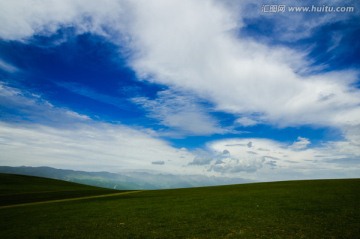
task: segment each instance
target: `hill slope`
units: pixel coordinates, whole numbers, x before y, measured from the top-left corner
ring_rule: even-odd
[[[0,238],[357,238],[360,234],[360,180],[355,178],[350,180],[326,180],[247,184],[227,186],[170,190],[148,191],[112,197],[91,199],[79,201],[65,202],[0,209],[0,218],[5,219],[0,222]]]
[[[30,176],[6,174],[0,174],[0,206],[32,202],[63,199],[68,198],[73,198],[83,196],[87,196],[100,195],[112,193],[119,191],[100,188],[84,185],[51,179]]]

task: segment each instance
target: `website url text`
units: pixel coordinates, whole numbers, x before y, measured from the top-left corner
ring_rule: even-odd
[[[339,7],[333,6],[329,6],[325,5],[319,6],[311,5],[313,6],[297,6],[277,5],[262,5],[261,11],[265,13],[275,13],[292,12],[296,12],[323,13],[350,13],[355,12],[355,7],[351,6],[337,6]]]

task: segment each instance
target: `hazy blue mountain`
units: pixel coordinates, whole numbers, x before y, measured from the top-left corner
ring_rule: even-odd
[[[236,184],[249,182],[251,181],[239,178],[211,177],[199,175],[183,175],[161,174],[145,172],[124,172],[120,173],[98,172],[89,172],[59,169],[48,167],[25,167],[27,166],[16,167],[0,166],[0,173],[18,174],[36,176],[56,179],[74,182],[108,188],[123,189],[158,189],[175,188],[194,187],[219,185]]]

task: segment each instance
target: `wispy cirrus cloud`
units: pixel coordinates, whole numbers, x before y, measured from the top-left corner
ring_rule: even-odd
[[[40,96],[29,91],[23,90],[8,86],[0,81],[0,110],[1,114],[0,119],[9,122],[31,122],[43,124],[61,125],[65,125],[74,121],[83,122],[90,120],[91,119],[87,116],[65,108],[56,107],[51,103]]]
[[[132,101],[136,104],[142,107],[148,112],[148,116],[159,121],[160,124],[169,128],[170,129],[178,131],[179,134],[192,135],[201,135],[222,134],[231,130],[222,128],[215,118],[208,114],[205,108],[197,98],[189,94],[179,93],[178,91],[170,90],[165,90],[157,93],[157,98],[153,99],[149,99],[145,97],[141,97],[133,98]]]
[[[57,83],[57,85],[66,89],[74,93],[94,100],[103,103],[114,106],[121,109],[127,110],[131,109],[129,107],[128,101],[127,99],[123,99],[120,95],[118,97],[112,96],[98,92],[84,85],[83,85],[76,83]]]
[[[156,137],[145,129],[133,128],[119,124],[113,124],[92,120],[88,116],[79,114],[73,111],[55,106],[38,95],[8,86],[0,85],[0,106],[1,112],[0,135],[1,164],[12,166],[26,165],[37,166],[49,166],[94,171],[103,170],[115,172],[126,169],[139,170],[155,170],[167,172],[171,171],[179,174],[190,173],[191,169],[186,171],[182,168],[194,157],[190,152],[170,146],[167,142]],[[160,169],[155,166],[166,163],[166,167]]]
[[[0,58],[0,69],[10,73],[14,73],[18,71],[17,67],[14,66],[6,62]]]

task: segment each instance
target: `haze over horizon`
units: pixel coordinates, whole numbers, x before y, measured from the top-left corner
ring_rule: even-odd
[[[323,178],[360,178],[360,170],[360,5],[359,1],[297,1],[283,0],[278,3],[287,6],[324,6],[354,7],[355,12],[263,12],[269,1],[167,0],[146,1],[110,0],[64,0],[12,1],[0,0],[0,166],[46,166],[72,170],[117,172],[128,171],[147,171],[180,175],[195,175],[216,176],[263,181]]]

